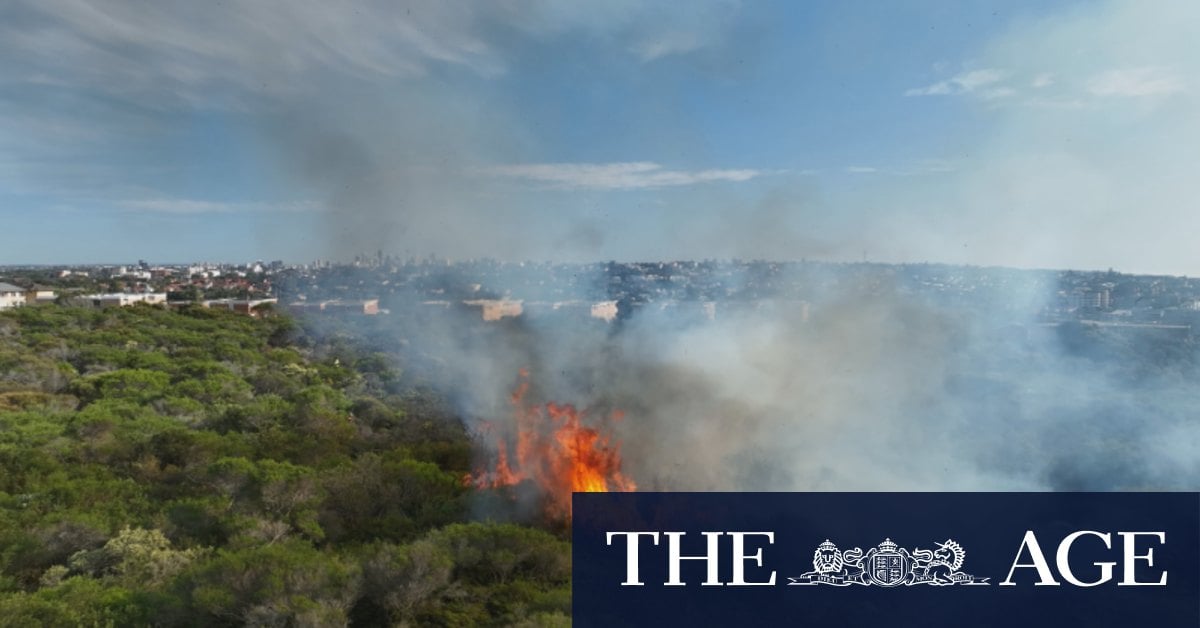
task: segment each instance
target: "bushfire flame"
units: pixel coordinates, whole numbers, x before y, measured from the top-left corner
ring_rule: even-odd
[[[585,424],[586,413],[570,405],[547,403],[541,406],[528,404],[525,398],[530,386],[528,370],[521,368],[519,384],[510,397],[516,421],[515,458],[510,459],[508,438],[502,434],[498,436],[496,462],[491,470],[478,472],[469,481],[478,488],[497,488],[516,485],[524,481],[534,482],[548,498],[549,514],[570,517],[571,492],[635,491],[636,483],[621,472],[620,442],[614,442],[611,436]],[[615,421],[622,419],[624,414],[617,410],[611,417]]]

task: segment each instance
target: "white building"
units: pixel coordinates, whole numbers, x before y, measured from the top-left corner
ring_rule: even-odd
[[[0,282],[0,309],[22,306],[26,304],[25,290],[17,286],[11,284]]]
[[[613,300],[596,302],[591,305],[590,312],[591,317],[603,320],[610,323],[618,317],[618,306],[617,301]]]
[[[35,287],[26,291],[26,303],[53,303],[56,298],[56,293],[51,289],[39,287]]]
[[[136,303],[157,304],[166,304],[166,293],[110,293],[103,294],[86,295],[74,298],[73,302],[82,305],[91,305],[95,307],[125,307]]]

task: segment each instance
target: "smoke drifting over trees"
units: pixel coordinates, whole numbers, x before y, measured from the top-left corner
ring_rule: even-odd
[[[46,2],[6,8],[0,48],[6,69],[49,108],[28,127],[67,133],[72,101],[90,112],[105,135],[75,144],[70,159],[96,161],[110,133],[159,147],[122,166],[136,176],[124,186],[74,187],[70,197],[163,214],[256,210],[257,242],[295,254],[340,258],[375,249],[423,255],[568,260],[734,257],[925,260],[1043,266],[1119,264],[1140,268],[1186,268],[1190,244],[1180,240],[1150,250],[1138,241],[1191,233],[1191,225],[1190,158],[1179,152],[1196,133],[1190,85],[1196,70],[1185,28],[1194,9],[1184,2],[1146,11],[1131,3],[1108,2],[1091,11],[1017,18],[959,59],[918,59],[870,117],[848,117],[860,102],[843,80],[880,80],[877,61],[842,54],[877,39],[891,13],[845,21],[836,13],[807,16],[825,29],[823,38],[779,37],[778,15],[714,0],[664,21],[661,8],[640,1],[584,8],[540,1],[459,5],[366,3],[354,12],[320,3],[238,5],[214,14],[177,3],[110,7],[105,20],[87,3]],[[528,365],[548,398],[625,407],[630,413],[625,435],[635,472],[666,488],[1053,488],[1182,486],[1195,476],[1196,431],[1187,424],[1192,345],[1154,371],[1128,365],[1159,361],[1155,342],[1094,334],[1081,344],[1034,323],[1037,301],[1052,296],[1046,287],[1009,286],[1016,310],[960,307],[914,299],[902,292],[840,284],[811,295],[808,322],[789,308],[721,314],[711,323],[692,325],[644,308],[611,329],[575,332],[525,320],[465,335],[451,318],[395,333],[437,340],[463,412],[476,417],[497,415],[518,368]],[[214,152],[241,156],[214,170],[248,170],[197,200],[191,171],[159,177],[161,156],[185,152],[196,136],[216,137]],[[908,135],[909,122],[952,99],[987,124],[983,132],[934,131],[932,142]],[[782,116],[771,106],[776,92],[806,103],[778,77],[778,61],[824,91],[824,110]],[[852,128],[932,152],[878,154]],[[814,68],[778,52],[784,41],[806,41]],[[25,186],[65,180],[30,161]],[[1127,347],[1105,358],[1079,348],[1110,341]],[[599,275],[582,297],[607,298]],[[69,98],[47,97],[59,85],[70,85]],[[179,110],[198,131],[180,132]],[[23,112],[6,90],[5,106]],[[177,182],[170,191],[146,182]]]
[[[1068,321],[1048,322],[1045,312],[1059,296],[1056,273],[948,268],[943,275],[965,282],[954,291],[914,290],[913,267],[808,264],[791,267],[807,293],[803,302],[763,288],[751,273],[732,274],[725,288],[757,298],[704,301],[622,302],[622,315],[612,324],[560,312],[538,316],[532,309],[519,317],[483,324],[476,309],[438,308],[438,316],[421,316],[418,295],[396,295],[393,316],[372,326],[369,334],[383,342],[402,340],[410,369],[440,383],[471,426],[486,421],[505,427],[513,414],[508,400],[521,368],[530,369],[534,399],[592,407],[595,417],[620,408],[627,418],[612,426],[621,441],[626,473],[646,490],[1058,490],[1179,489],[1195,484],[1197,431],[1190,418],[1196,396],[1186,384],[1197,376],[1196,348],[1186,326],[1106,327]],[[611,276],[597,270],[593,277],[574,275],[584,299],[606,299]]]

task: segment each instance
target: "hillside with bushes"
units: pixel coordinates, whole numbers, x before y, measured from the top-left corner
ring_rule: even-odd
[[[570,610],[570,554],[568,541],[535,527],[473,521],[464,477],[470,470],[472,439],[442,401],[407,378],[396,356],[377,353],[344,337],[319,335],[278,314],[256,319],[229,312],[196,308],[172,311],[150,307],[86,309],[48,305],[0,311],[0,626],[205,626],[566,625]]]

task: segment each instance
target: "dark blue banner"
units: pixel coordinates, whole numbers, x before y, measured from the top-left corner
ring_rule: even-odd
[[[754,625],[909,626],[1200,626],[1200,493],[576,493],[573,504],[573,613],[575,626],[741,626]]]

